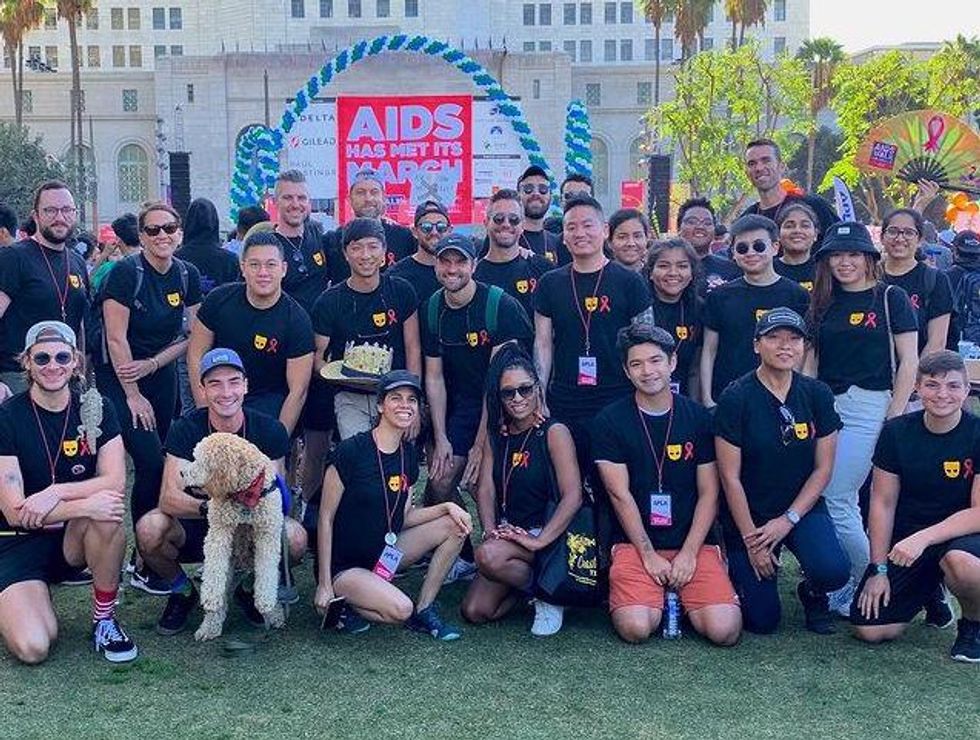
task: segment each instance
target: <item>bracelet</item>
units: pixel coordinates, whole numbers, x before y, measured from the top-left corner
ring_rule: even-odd
[[[153,364],[153,373],[157,372],[160,368],[160,366],[159,361],[155,358],[157,357],[151,357],[150,360]]]

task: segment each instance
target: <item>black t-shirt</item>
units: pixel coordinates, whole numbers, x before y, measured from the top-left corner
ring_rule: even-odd
[[[363,432],[341,442],[335,450],[333,463],[344,488],[333,522],[332,541],[331,575],[335,577],[339,572],[354,567],[372,569],[385,547],[384,537],[389,530],[397,534],[403,529],[405,505],[419,476],[418,454],[414,443],[404,442],[400,450],[389,454],[381,453],[381,464],[379,468],[379,451],[370,432]]]
[[[627,465],[629,477],[629,486],[652,544],[659,549],[678,549],[682,547],[691,527],[698,498],[697,466],[714,462],[715,454],[710,415],[704,408],[689,399],[674,394],[672,414],[655,415],[639,411],[633,395],[629,395],[604,408],[596,417],[592,426],[592,448],[594,460]],[[653,494],[670,495],[670,524],[654,526],[651,522]],[[663,458],[663,478],[659,482],[656,461]],[[619,541],[626,541],[621,530],[615,538]],[[713,542],[710,531],[705,542]]]
[[[473,275],[474,279],[489,285],[495,285],[502,288],[520,303],[529,317],[534,316],[534,298],[539,280],[547,272],[555,268],[546,258],[534,255],[529,258],[517,256],[506,262],[494,262],[484,259],[479,262]]]
[[[811,258],[805,262],[800,264],[788,264],[779,259],[775,260],[773,266],[776,273],[795,282],[812,294],[815,277],[816,261],[811,255]]]
[[[283,425],[277,420],[265,414],[249,409],[243,409],[244,417],[243,428],[235,433],[253,444],[272,461],[285,457],[289,451],[289,437]],[[212,433],[209,422],[209,413],[207,408],[199,408],[176,420],[169,429],[164,448],[165,453],[184,460],[193,460],[193,450],[197,444]]]
[[[382,272],[413,254],[417,249],[418,245],[410,229],[397,223],[382,218],[382,224],[385,234],[386,255],[381,268]],[[350,277],[350,267],[343,255],[343,226],[326,233],[323,238],[324,251],[329,253],[331,262],[330,273],[330,279],[335,284],[343,281]]]
[[[754,330],[759,316],[766,311],[776,307],[787,307],[805,317],[810,297],[807,291],[791,280],[781,277],[775,282],[766,286],[751,285],[743,278],[736,279],[711,292],[707,298],[703,315],[703,324],[706,329],[711,329],[718,333],[718,343],[713,372],[711,396],[716,402],[729,383],[754,369],[758,366],[758,358],[753,349]]]
[[[918,346],[920,353],[928,341],[928,322],[938,317],[951,314],[953,310],[953,300],[949,281],[946,275],[920,261],[911,271],[899,276],[884,274],[882,279],[885,283],[901,287],[907,294],[917,321],[919,337]]]
[[[393,349],[392,369],[406,369],[406,358],[404,336],[404,322],[417,312],[417,298],[410,284],[403,279],[384,274],[381,278],[378,288],[368,294],[353,290],[345,281],[328,289],[318,298],[313,307],[312,321],[315,334],[330,338],[328,360],[342,359],[348,342],[356,344],[376,344]]]
[[[780,204],[762,210],[758,202],[754,203],[744,210],[741,215],[756,214],[764,216],[775,222],[778,211],[787,203],[795,201],[801,201],[812,207],[818,218],[818,227],[817,244],[821,244],[824,233],[829,226],[839,221],[839,217],[829,203],[819,196],[807,194],[802,196],[788,194]]]
[[[717,254],[707,254],[700,258],[698,279],[697,283],[699,296],[704,299],[706,295],[718,287],[742,276],[742,269],[732,260]]]
[[[0,289],[10,300],[10,304],[0,320],[0,372],[20,370],[16,357],[22,352],[27,331],[35,323],[46,320],[65,321],[78,335],[88,304],[88,277],[85,262],[74,250],[67,248],[61,251],[48,249],[32,239],[27,239],[0,250]],[[62,310],[62,297],[64,301],[64,314]]]
[[[924,411],[917,411],[887,421],[880,434],[874,455],[874,466],[898,476],[900,480],[900,491],[895,514],[891,544],[971,506],[971,493],[975,464],[980,458],[980,419],[966,412],[953,430],[944,434],[931,433],[924,425]]]
[[[130,313],[127,330],[127,339],[134,360],[150,358],[177,340],[182,334],[185,308],[201,304],[201,281],[199,272],[194,265],[187,264],[186,294],[179,264],[175,259],[166,273],[161,274],[149,263],[141,252],[137,257],[143,273],[138,295],[134,295],[138,278],[137,263],[128,259],[119,261],[106,277],[102,290],[105,298],[113,300],[129,309]]]
[[[216,288],[204,300],[198,312],[198,318],[214,335],[213,347],[222,347],[235,350],[241,357],[245,368],[251,394],[267,393],[288,394],[286,375],[286,361],[314,352],[314,339],[309,314],[293,299],[283,292],[277,303],[269,309],[261,310],[252,306],[247,299],[245,283],[234,283]]]
[[[493,457],[493,481],[495,493],[497,523],[503,520],[527,530],[545,525],[549,501],[557,501],[560,495],[557,489],[557,481],[548,445],[548,431],[556,422],[548,420],[537,427],[532,427],[528,432],[515,435],[506,435],[498,431],[490,438]]]
[[[419,309],[423,351],[426,357],[441,357],[449,407],[478,406],[482,403],[485,380],[490,361],[492,348],[511,340],[517,340],[526,345],[534,334],[529,318],[516,300],[505,293],[499,297],[496,332],[489,332],[487,324],[488,285],[477,282],[473,299],[463,308],[452,308],[447,305],[444,295],[440,294],[437,316],[431,316],[426,303]]]
[[[175,257],[195,266],[200,274],[200,288],[202,295],[206,295],[217,286],[241,280],[239,261],[233,253],[221,247],[197,246],[185,246],[175,251]]]
[[[714,417],[715,434],[741,450],[741,469],[740,476],[754,524],[760,526],[787,510],[814,469],[817,440],[838,431],[842,425],[834,406],[834,396],[826,384],[795,372],[785,403],[781,403],[761,382],[754,370],[733,382],[721,395]]]
[[[288,237],[276,232],[277,236],[283,247],[287,264],[287,271],[282,283],[283,290],[296,301],[308,314],[312,309],[313,303],[330,284],[331,272],[330,256],[322,244],[320,232],[310,224],[306,224],[302,237]]]
[[[843,393],[852,385],[867,390],[888,390],[892,388],[890,338],[884,310],[885,286],[879,285],[874,288],[857,292],[835,291],[833,301],[823,317],[817,333],[818,353],[818,378],[830,386],[835,394]],[[905,290],[895,286],[887,289],[891,319],[891,330],[894,335],[917,331],[916,318]]]
[[[0,456],[12,456],[17,458],[24,483],[24,497],[31,496],[52,484],[49,454],[55,458],[55,483],[67,483],[88,480],[96,476],[98,448],[120,435],[120,428],[112,404],[105,396],[102,400],[102,419],[98,426],[101,432],[96,441],[96,450],[92,451],[79,428],[81,424],[79,397],[73,393],[69,407],[63,412],[53,413],[33,404],[28,391],[13,397],[0,406]],[[0,530],[10,529],[8,523],[0,512]]]
[[[419,306],[425,303],[441,286],[436,276],[434,266],[426,265],[419,262],[411,256],[400,260],[384,274],[405,279],[412,287],[417,297]]]
[[[677,365],[671,377],[674,392],[687,396],[689,391],[689,380],[694,359],[702,340],[702,331],[700,315],[701,308],[695,296],[688,293],[683,295],[680,300],[670,303],[661,300],[651,290],[653,311],[656,325],[666,330],[674,337],[676,344]]]
[[[553,268],[572,263],[571,255],[564,243],[562,237],[545,229],[540,231],[532,231],[524,230],[520,238],[520,246],[527,248],[548,261]]]
[[[632,387],[625,375],[615,343],[617,331],[651,306],[650,294],[645,282],[640,275],[614,262],[608,262],[599,272],[579,273],[569,265],[548,272],[540,279],[536,296],[536,312],[551,319],[553,352],[551,382],[548,397],[550,410],[561,420],[569,415],[594,414],[613,400],[629,391]],[[591,385],[579,385],[580,357],[595,358],[597,382]],[[588,322],[590,346],[586,351],[585,322]]]

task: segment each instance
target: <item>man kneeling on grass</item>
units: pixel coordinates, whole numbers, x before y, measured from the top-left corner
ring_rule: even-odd
[[[665,590],[675,590],[695,630],[715,644],[732,645],[739,639],[742,623],[738,600],[710,529],[716,517],[720,485],[716,468],[711,418],[705,408],[671,391],[670,380],[676,365],[675,343],[670,333],[649,324],[635,323],[619,330],[617,344],[626,374],[634,386],[634,393],[610,404],[597,415],[593,427],[593,453],[621,529],[620,543],[613,546],[610,574],[610,608],[614,630],[627,642],[644,642],[658,627],[664,614]]]
[[[370,621],[401,625],[445,641],[459,639],[459,631],[442,620],[433,602],[472,528],[470,515],[451,501],[418,509],[412,505],[411,489],[420,476],[416,447],[404,437],[418,417],[421,392],[419,377],[405,370],[395,370],[380,378],[378,393],[379,420],[375,428],[342,441],[335,451],[334,462],[325,473],[318,529],[318,585],[314,605],[325,614],[335,596],[347,599],[339,628],[353,634],[368,630]],[[416,604],[391,582],[394,575],[430,553],[430,560]]]
[[[980,663],[980,485],[973,466],[980,462],[980,419],[961,410],[970,388],[963,360],[955,352],[941,351],[925,356],[919,363],[916,389],[925,409],[892,419],[884,425],[875,450],[869,525],[871,561],[850,611],[857,638],[873,643],[898,638],[942,582],[946,584],[960,602],[962,616],[950,655],[956,661]],[[948,609],[946,626],[952,623],[953,613]]]

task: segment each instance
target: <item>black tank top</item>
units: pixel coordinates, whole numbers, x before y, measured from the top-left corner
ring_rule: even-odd
[[[549,428],[556,422],[548,420],[526,432],[510,435],[497,432],[492,440],[493,462],[493,476],[498,524],[503,520],[525,529],[540,527],[546,523],[548,500],[558,501],[559,495],[547,440]]]

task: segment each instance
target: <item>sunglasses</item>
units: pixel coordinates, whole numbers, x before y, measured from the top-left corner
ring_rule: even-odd
[[[785,405],[780,405],[778,412],[781,418],[781,425],[780,429],[782,445],[787,446],[796,438],[795,429],[796,422],[795,417],[790,409]]]
[[[71,352],[65,351],[58,352],[53,355],[47,352],[36,352],[32,357],[33,363],[39,367],[43,367],[49,364],[52,359],[60,366],[67,366],[72,362],[73,356]]]
[[[529,397],[533,392],[536,387],[535,383],[521,385],[515,388],[501,388],[499,392],[500,398],[504,401],[514,401],[518,396],[523,399]]]
[[[143,227],[143,231],[147,236],[154,237],[158,236],[162,231],[168,235],[173,235],[179,230],[180,226],[175,222],[162,225],[149,225]]]
[[[495,214],[490,218],[495,225],[502,225],[506,221],[509,225],[516,226],[521,223],[522,219],[521,217],[515,214],[511,214],[507,215],[503,214]]]
[[[441,222],[434,223],[432,222],[426,222],[418,225],[418,229],[425,235],[429,235],[435,232],[441,235],[445,233],[449,230],[449,224]]]
[[[549,194],[550,190],[550,185],[542,183],[536,184],[529,183],[521,185],[521,192],[526,195],[532,195],[535,191],[539,194],[544,195]]]
[[[740,255],[745,255],[749,253],[750,249],[759,254],[766,252],[770,248],[770,244],[761,239],[757,239],[750,244],[747,242],[739,242],[734,245],[734,251]]]

